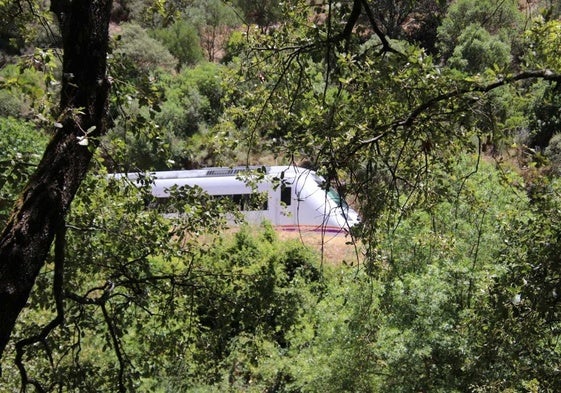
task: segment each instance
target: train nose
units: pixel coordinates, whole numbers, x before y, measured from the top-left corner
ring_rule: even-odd
[[[343,210],[342,215],[344,218],[344,227],[351,228],[356,225],[360,223],[360,218],[357,212],[355,211],[351,208],[348,208]]]
[[[352,227],[359,224],[360,222],[360,218],[356,212],[352,211],[353,212],[349,212],[347,219],[347,223],[349,227]]]

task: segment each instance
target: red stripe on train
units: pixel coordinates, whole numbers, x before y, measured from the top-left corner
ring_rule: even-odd
[[[346,230],[342,228],[334,226],[308,225],[279,225],[275,227],[283,231],[292,231],[311,232],[332,233],[346,233]]]

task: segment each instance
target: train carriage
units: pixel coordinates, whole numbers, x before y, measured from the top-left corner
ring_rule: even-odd
[[[152,194],[158,200],[163,202],[170,197],[170,191],[178,187],[199,187],[210,196],[231,199],[238,207],[248,223],[258,224],[266,220],[279,229],[294,231],[312,231],[337,233],[346,232],[359,222],[358,213],[345,203],[336,190],[329,186],[324,179],[311,170],[295,166],[271,166],[267,167],[251,168],[246,167],[226,168],[219,167],[193,170],[184,170],[152,172]],[[127,176],[132,180],[139,178],[135,173]],[[116,177],[123,176],[117,173]]]

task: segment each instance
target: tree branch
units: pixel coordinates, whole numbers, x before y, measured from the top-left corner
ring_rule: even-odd
[[[367,16],[369,20],[371,26],[374,32],[379,39],[382,45],[382,53],[391,52],[403,56],[400,52],[394,49],[389,43],[386,37],[379,27],[377,23],[373,13],[369,5],[367,0],[355,0],[355,2],[361,2],[365,10]]]
[[[118,377],[119,393],[125,393],[126,391],[124,376],[124,371],[126,366],[125,361],[124,355],[121,349],[120,341],[111,317],[108,312],[106,307],[105,302],[101,302],[101,308],[104,319],[106,323],[113,346],[119,365]]]
[[[51,8],[60,19],[64,53],[59,111],[63,128],[57,129],[35,172],[31,177],[0,236],[0,326],[0,359],[3,353],[20,312],[24,308],[37,276],[44,264],[55,236],[86,173],[99,137],[106,132],[109,81],[107,75],[107,54],[109,42],[109,21],[112,0],[85,1],[51,0]],[[78,143],[84,136],[84,130],[95,130],[89,134],[92,138],[89,147]]]
[[[512,76],[503,78],[486,85],[474,85],[468,88],[462,89],[441,94],[428,100],[414,108],[406,118],[386,126],[387,128],[374,137],[361,141],[357,144],[356,148],[352,148],[350,152],[354,153],[363,147],[377,142],[384,138],[387,134],[396,129],[402,127],[411,127],[422,113],[430,109],[440,103],[470,93],[487,93],[495,89],[518,81],[532,79],[540,79],[560,83],[561,81],[561,75],[550,70],[545,70],[534,70],[524,71]]]
[[[349,40],[361,14],[363,9],[365,12],[373,31],[380,41],[382,45],[381,53],[391,52],[403,56],[400,52],[394,49],[390,44],[385,35],[379,27],[374,15],[367,0],[354,0],[352,9],[342,32],[334,37],[332,40],[336,42],[344,40],[348,41]]]
[[[57,232],[55,244],[55,255],[54,260],[55,266],[53,284],[53,295],[55,300],[56,310],[56,317],[43,327],[39,333],[33,336],[21,340],[16,343],[16,353],[15,362],[19,370],[22,383],[22,389],[25,390],[25,386],[29,384],[33,385],[37,390],[41,392],[45,391],[38,381],[29,378],[23,361],[24,348],[40,342],[44,344],[50,357],[50,353],[46,339],[49,333],[64,322],[64,309],[63,294],[64,274],[65,244],[66,228],[63,222]],[[52,358],[50,358],[51,363],[52,365]]]
[[[360,16],[361,12],[361,0],[354,0],[353,5],[351,12],[343,30],[335,39],[336,41],[343,40],[347,40],[349,39],[356,24]]]
[[[395,123],[396,126],[411,126],[420,114],[443,101],[470,93],[476,92],[485,93],[489,92],[499,87],[522,80],[531,79],[540,79],[557,82],[561,82],[561,74],[558,74],[546,69],[547,70],[535,70],[525,71],[518,74],[500,79],[487,85],[476,85],[469,88],[463,89],[442,94],[431,99],[415,108],[405,120]]]

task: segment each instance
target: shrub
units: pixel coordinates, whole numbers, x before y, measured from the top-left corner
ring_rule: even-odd
[[[503,42],[508,42],[512,40],[517,30],[522,26],[523,20],[523,16],[518,9],[518,3],[513,0],[502,1],[492,0],[459,0],[451,3],[441,25],[438,29],[438,46],[443,57],[446,59],[453,55],[455,49],[460,43],[460,37],[469,26],[474,24],[479,26],[493,35],[502,35]]]
[[[561,174],[561,134],[555,134],[550,140],[548,145],[545,150],[545,156],[549,159],[552,171],[557,175]]]
[[[7,117],[11,116],[16,117],[31,118],[35,113],[35,108],[42,110],[51,105],[48,101],[49,97],[46,86],[47,74],[28,66],[25,64],[18,65],[14,64],[7,64],[0,71],[0,85],[2,88],[0,91],[0,116]],[[33,58],[33,62],[42,60]],[[48,67],[55,67],[51,63]]]
[[[156,121],[166,131],[180,138],[185,138],[191,136],[204,129],[205,125],[211,126],[217,122],[222,112],[223,105],[222,100],[223,93],[220,79],[221,67],[211,63],[203,63],[191,69],[184,69],[180,74],[163,79],[161,83],[165,93],[166,100],[161,106],[161,112],[156,115]]]
[[[130,76],[137,76],[142,73],[155,70],[161,68],[168,70],[174,69],[177,65],[177,61],[166,48],[162,47],[160,42],[150,37],[147,31],[137,24],[130,23],[121,24],[121,31],[117,38],[114,54],[123,57],[123,60],[127,60],[137,71]]]
[[[160,29],[152,31],[152,36],[163,43],[172,55],[178,60],[177,69],[184,65],[195,65],[203,59],[202,49],[200,45],[200,39],[196,28],[184,20],[178,20],[167,28]]]
[[[12,118],[0,118],[0,226],[1,228],[17,196],[21,191],[27,180],[33,171],[36,164],[38,163],[46,145],[47,137],[39,132],[34,124]]]
[[[493,36],[486,30],[478,24],[471,24],[462,32],[458,38],[458,42],[448,63],[449,67],[472,73],[478,73],[482,72],[486,69],[496,67],[503,68],[509,64],[510,60],[510,47],[508,43],[496,36]]]

